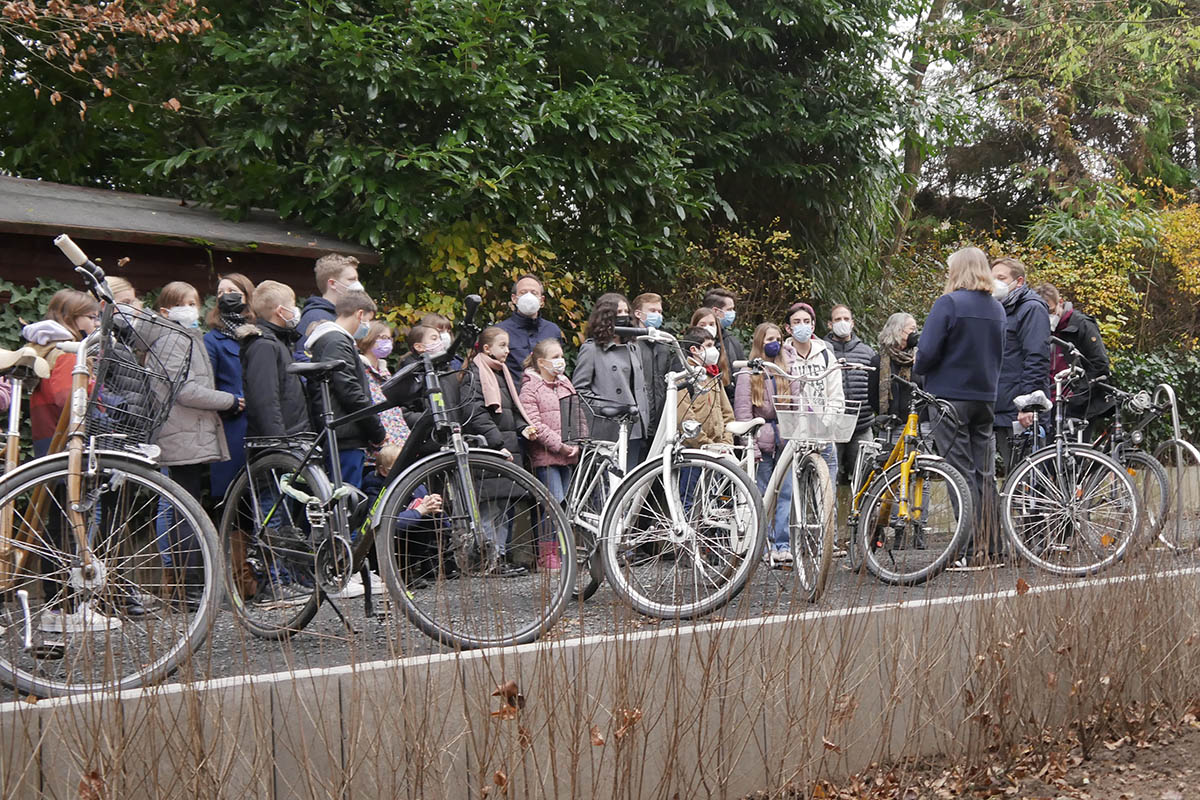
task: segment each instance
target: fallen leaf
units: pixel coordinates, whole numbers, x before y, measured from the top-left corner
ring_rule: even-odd
[[[528,750],[532,745],[532,736],[529,730],[525,726],[521,725],[518,728],[518,738],[520,747],[524,750]]]
[[[506,789],[508,781],[506,773],[502,770],[498,770],[494,773],[493,780],[494,784],[501,789],[502,792],[506,792]]]
[[[619,740],[625,736],[636,722],[642,718],[643,712],[639,709],[623,709],[624,724],[613,733],[614,737]]]
[[[176,98],[172,97],[172,98],[164,102],[163,106],[173,111],[179,111],[181,107],[180,101]]]
[[[1053,688],[1057,685],[1058,677],[1056,672],[1048,672],[1047,675],[1047,685],[1049,688]]]
[[[841,746],[832,742],[827,738],[823,737],[822,739],[823,745],[826,750],[830,750],[836,752],[841,753]]]
[[[842,694],[835,700],[831,716],[832,721],[836,723],[848,722],[852,719],[859,704],[855,696],[848,694]]]
[[[79,796],[79,800],[101,800],[105,797],[104,784],[102,777],[99,770],[92,770],[84,775],[80,782],[78,792]]]
[[[117,264],[118,267],[123,267],[130,262],[131,259],[128,257],[122,257],[118,259]]]
[[[1024,595],[1029,591],[1030,587],[1028,583],[1022,578],[1018,578],[1016,585],[1016,590],[1018,595]]]
[[[590,729],[591,737],[591,742],[593,746],[603,746],[605,743],[605,739],[597,725],[593,724]]]
[[[509,702],[519,694],[519,689],[517,683],[513,680],[508,681],[499,685],[492,694],[493,697],[500,697],[511,705],[515,703]]]
[[[504,704],[502,704],[500,709],[491,712],[491,716],[503,720],[513,720],[517,718],[519,709],[515,706]]]

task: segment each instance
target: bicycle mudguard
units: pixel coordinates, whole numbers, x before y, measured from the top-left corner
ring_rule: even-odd
[[[453,454],[453,449],[446,448],[421,458],[406,467],[387,483],[377,498],[372,504],[370,513],[363,525],[377,531],[379,522],[378,510],[383,508],[389,500],[400,480],[406,474],[447,453]],[[508,460],[501,451],[488,448],[472,448],[468,451],[470,455],[480,454],[487,455],[506,461]]]
[[[124,460],[148,467],[156,471],[162,469],[156,460],[127,451],[105,450],[88,451],[84,450],[85,461],[90,452],[94,452],[97,457],[103,456],[108,462]],[[0,476],[0,484],[37,466],[57,461],[66,461],[69,456],[69,452],[61,452],[37,458],[22,464],[11,471]]]

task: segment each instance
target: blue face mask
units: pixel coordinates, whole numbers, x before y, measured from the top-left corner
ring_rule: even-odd
[[[736,319],[736,310],[728,310],[724,312],[721,322],[723,328],[730,328]]]
[[[660,328],[663,322],[663,315],[658,312],[650,312],[646,314],[645,323],[647,327],[656,329]]]
[[[361,322],[354,334],[354,340],[362,340],[368,335],[369,329],[369,324],[365,322]]]
[[[803,323],[792,325],[792,334],[794,339],[799,342],[805,342],[812,339],[813,329],[811,324]]]
[[[780,354],[782,344],[779,340],[765,343],[763,349],[765,355],[769,358],[775,358]]]

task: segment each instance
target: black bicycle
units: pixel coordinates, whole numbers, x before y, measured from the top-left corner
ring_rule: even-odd
[[[450,349],[436,356],[425,355],[393,375],[383,387],[386,401],[335,420],[330,410],[328,380],[338,362],[297,363],[288,368],[315,386],[321,403],[322,429],[311,441],[266,441],[249,448],[248,464],[226,493],[220,528],[227,555],[227,583],[236,617],[251,633],[264,638],[284,639],[305,628],[325,601],[346,621],[332,595],[340,592],[355,573],[363,573],[365,612],[373,615],[373,599],[366,565],[373,545],[377,545],[379,566],[392,600],[421,631],[446,646],[465,649],[532,642],[557,622],[572,592],[576,565],[574,541],[566,515],[539,480],[498,452],[481,447],[463,432],[462,408],[446,403],[458,377],[439,370],[480,333],[472,321],[481,299],[473,294],[466,299],[466,312]],[[336,428],[390,408],[423,404],[426,411],[416,422],[380,493],[373,499],[342,483],[339,469],[326,469],[327,454],[338,453]],[[560,570],[517,567],[505,560],[508,547],[552,541],[562,554]]]

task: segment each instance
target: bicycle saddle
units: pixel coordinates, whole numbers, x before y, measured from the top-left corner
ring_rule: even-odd
[[[297,362],[290,364],[286,367],[286,371],[291,374],[317,378],[324,376],[341,367],[344,362],[333,360],[313,362]]]
[[[627,415],[632,416],[638,414],[638,406],[631,404],[629,405],[619,405],[613,406],[609,405],[597,407],[593,409],[593,414],[596,416],[609,419]]]
[[[760,417],[756,417],[749,420],[739,421],[725,424],[725,430],[735,436],[741,436],[760,426],[765,424],[765,420]]]
[[[873,421],[873,426],[881,428],[895,427],[903,424],[903,420],[898,416],[887,414],[876,415]]]
[[[33,377],[44,379],[48,377],[50,373],[49,365],[44,358],[40,357],[32,347],[23,347],[14,351],[0,349],[0,375],[16,374],[23,379]]]
[[[1013,403],[1019,411],[1037,410],[1042,411],[1050,410],[1053,406],[1050,400],[1042,390],[1038,390],[1029,394],[1019,396],[1014,398]]]

